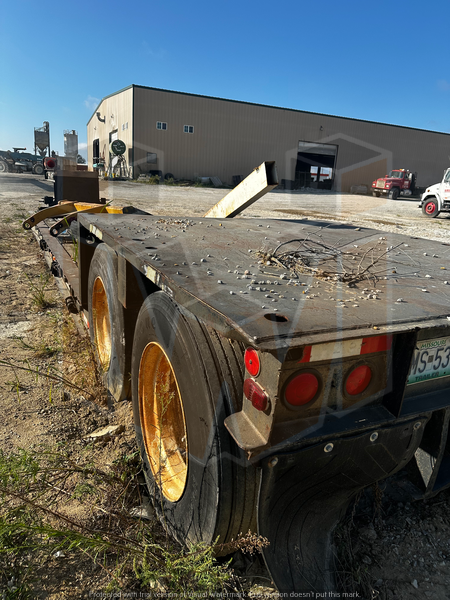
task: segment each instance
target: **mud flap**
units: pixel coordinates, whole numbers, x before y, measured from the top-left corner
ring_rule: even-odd
[[[413,495],[415,499],[431,498],[441,491],[450,487],[450,439],[449,434],[450,410],[446,408],[434,412],[426,426],[420,445],[415,454],[415,460],[408,465],[410,480],[417,486]]]
[[[262,473],[258,507],[258,533],[269,540],[270,544],[263,552],[266,565],[279,592],[335,592],[333,530],[343,515],[352,497],[365,487],[392,474],[406,465],[418,448],[427,418],[421,418],[396,426],[318,444],[292,453],[272,455],[262,461]]]

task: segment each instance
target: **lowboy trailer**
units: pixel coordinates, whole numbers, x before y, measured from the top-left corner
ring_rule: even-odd
[[[132,399],[135,427],[147,482],[156,509],[175,537],[182,542],[226,542],[251,529],[270,540],[263,552],[266,564],[279,592],[334,592],[333,530],[357,492],[409,465],[416,497],[429,497],[450,485],[450,445],[447,434],[450,415],[450,289],[444,264],[450,245],[427,240],[425,257],[420,239],[337,223],[226,217],[234,215],[277,184],[275,165],[266,162],[204,217],[143,215],[142,211],[78,213],[78,259],[75,265],[66,244],[60,245],[61,227],[45,220],[52,208],[39,212],[23,224],[34,231],[55,273],[63,278],[69,290],[69,305],[85,317],[107,387],[117,400]],[[66,211],[73,214],[78,210],[72,203]]]

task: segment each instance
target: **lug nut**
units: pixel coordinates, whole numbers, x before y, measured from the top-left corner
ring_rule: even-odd
[[[328,443],[324,448],[324,452],[329,453],[333,450],[334,446],[334,444],[332,443]]]
[[[373,432],[370,436],[370,441],[373,442],[377,440],[379,435],[377,432]]]

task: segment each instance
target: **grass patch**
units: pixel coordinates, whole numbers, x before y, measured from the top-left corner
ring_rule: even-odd
[[[64,594],[64,579],[70,580],[70,591],[77,587],[113,593],[119,590],[182,594],[186,597],[202,592],[206,597],[213,593],[234,590],[237,584],[226,559],[215,559],[216,547],[199,544],[184,548],[172,539],[157,519],[146,521],[133,517],[131,511],[142,504],[143,494],[139,453],[132,442],[118,439],[111,443],[111,453],[103,447],[106,441],[88,445],[81,431],[75,440],[61,442],[51,447],[34,447],[7,452],[0,450],[0,587],[4,600],[36,598],[41,595],[43,579]],[[59,392],[70,389],[90,402],[105,403],[106,394],[95,366],[89,337],[79,334],[71,318],[49,313],[45,317],[52,343],[45,346],[49,350],[54,343],[61,347],[62,362],[51,361],[44,366],[37,361],[41,345],[27,339],[16,341],[24,351],[21,359],[0,361],[1,366],[9,366],[14,377],[13,386],[41,378],[49,382],[50,402],[55,408],[65,410],[69,420],[78,418],[65,399],[59,404]],[[240,538],[230,550],[252,546],[252,539]],[[52,401],[51,385],[57,390]],[[78,574],[84,574],[83,580],[76,579]]]
[[[8,454],[0,451],[0,562],[3,566],[0,570],[0,589],[5,590],[3,598],[31,598],[36,583],[29,573],[39,576],[44,564],[46,571],[60,568],[61,560],[86,559],[101,568],[104,590],[152,590],[179,593],[224,591],[234,580],[226,562],[219,563],[214,557],[215,547],[198,544],[185,549],[170,541],[157,523],[141,521],[130,516],[130,510],[141,503],[141,490],[137,475],[140,467],[136,452],[124,454],[108,467],[99,468],[94,465],[90,446],[77,459],[73,459],[70,452],[63,449],[56,451],[50,449],[22,450]]]
[[[18,347],[26,352],[28,356],[21,355],[13,359],[5,358],[0,360],[0,366],[9,368],[14,379],[7,383],[12,391],[16,393],[20,402],[20,392],[27,389],[29,385],[43,380],[48,382],[48,400],[51,404],[57,392],[60,396],[66,390],[70,390],[102,405],[108,405],[108,396],[102,382],[101,374],[97,367],[92,347],[88,337],[80,335],[70,315],[56,311],[45,314],[50,329],[46,330],[47,340],[40,340],[36,343],[17,336],[12,338]],[[47,360],[54,357],[61,358],[60,362]],[[39,364],[39,359],[46,360],[44,364]]]
[[[48,295],[48,291],[47,289],[52,280],[52,276],[48,273],[41,273],[36,279],[38,281],[33,281],[26,273],[26,277],[29,283],[31,293],[32,303],[37,309],[45,310],[54,306],[55,304],[55,299],[51,296]]]
[[[161,177],[157,175],[151,175],[147,180],[141,181],[140,182],[140,183],[144,183],[150,185],[159,185],[161,181]]]
[[[33,346],[25,342],[22,337],[16,336],[12,338],[17,344],[21,348],[27,350],[31,350],[34,357],[39,358],[49,358],[55,355],[62,350],[59,345],[51,345],[44,341],[40,341],[37,346]]]
[[[13,217],[15,220],[19,220],[21,224],[24,220],[28,219],[29,215],[23,210],[19,212],[18,212],[13,215]]]

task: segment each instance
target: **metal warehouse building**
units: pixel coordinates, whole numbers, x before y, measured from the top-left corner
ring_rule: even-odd
[[[159,172],[172,175],[176,178],[194,179],[198,177],[216,176],[226,184],[236,183],[264,160],[276,160],[280,180],[284,180],[285,187],[295,189],[303,187],[330,187],[336,191],[349,192],[352,185],[369,185],[376,178],[384,175],[393,168],[405,168],[418,172],[418,185],[427,186],[441,180],[443,168],[448,167],[450,152],[450,134],[276,107],[171,91],[136,85],[132,85],[102,99],[87,125],[89,166],[103,165],[107,168],[118,160],[110,154],[110,143],[118,138],[126,144],[126,151],[121,160],[129,176],[135,178],[144,173]]]

